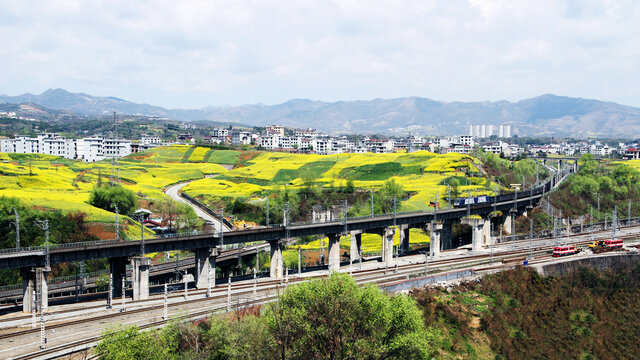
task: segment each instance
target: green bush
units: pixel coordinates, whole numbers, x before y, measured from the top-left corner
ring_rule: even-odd
[[[119,186],[114,186],[110,185],[108,186],[96,187],[90,194],[89,204],[108,211],[114,211],[113,203],[117,206],[121,214],[128,214],[135,210],[136,204],[136,196],[134,192]]]

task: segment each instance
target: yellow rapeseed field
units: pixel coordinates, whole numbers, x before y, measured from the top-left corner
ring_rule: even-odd
[[[354,177],[353,184],[358,188],[378,190],[387,179],[393,177],[411,196],[400,204],[399,211],[425,210],[437,195],[440,200],[447,194],[447,185],[442,181],[452,176],[464,176],[462,168],[478,171],[472,158],[462,154],[451,154],[441,155],[423,151],[411,153],[315,155],[263,152],[254,158],[243,158],[243,152],[226,151],[225,156],[237,158],[241,166],[229,171],[218,164],[205,162],[209,148],[175,145],[152,149],[120,159],[119,171],[108,161],[90,163],[61,159],[54,156],[34,154],[16,157],[0,152],[0,195],[16,197],[34,206],[59,209],[65,212],[81,211],[86,213],[90,221],[112,221],[113,213],[93,207],[87,203],[91,191],[99,181],[106,183],[120,178],[123,186],[150,200],[164,199],[163,188],[174,183],[193,180],[184,190],[192,196],[244,198],[260,200],[264,191],[279,189],[284,185],[294,189],[303,186],[304,178],[311,176],[314,182],[322,186],[345,186],[350,175]],[[459,187],[459,191],[473,195],[491,193],[488,187],[496,184],[485,184],[483,179],[477,178],[474,184]],[[376,246],[374,240],[370,246],[374,250]],[[386,173],[386,169],[393,169],[392,173]]]

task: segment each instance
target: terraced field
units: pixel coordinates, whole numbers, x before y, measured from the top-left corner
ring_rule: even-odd
[[[14,197],[37,208],[61,210],[65,213],[81,211],[88,215],[87,222],[114,222],[114,214],[87,204],[90,192],[99,182],[106,183],[110,181],[116,182],[119,176],[122,186],[136,192],[142,200],[156,201],[166,198],[162,191],[163,186],[178,182],[202,178],[206,175],[227,172],[221,165],[209,163],[191,163],[173,162],[182,159],[188,147],[172,147],[159,149],[149,154],[139,154],[121,160],[119,170],[109,162],[86,163],[81,161],[73,161],[53,156],[38,154],[10,154],[0,153],[0,195]]]
[[[305,186],[305,179],[313,179],[314,183],[326,188],[332,186],[345,186],[350,180],[356,188],[378,190],[388,178],[394,178],[412,196],[401,203],[399,211],[409,211],[427,209],[437,194],[441,200],[448,192],[447,182],[449,178],[464,177],[464,169],[474,172],[479,172],[471,157],[455,153],[442,155],[421,151],[416,153],[366,154],[312,155],[265,152],[246,162],[246,166],[237,167],[221,176],[194,181],[183,189],[190,194],[207,199],[218,198],[262,198],[266,192],[276,190],[286,185],[291,189],[297,189]],[[459,186],[457,191],[472,195],[491,194],[497,189],[497,184],[488,182],[483,178],[474,178]],[[234,152],[227,151],[223,156],[229,163],[236,160]],[[216,150],[209,160],[216,158]]]
[[[251,151],[218,150],[202,147],[177,145],[157,148],[122,158],[118,169],[109,161],[87,163],[38,154],[0,154],[0,196],[12,196],[36,207],[47,209],[58,209],[64,212],[85,212],[88,216],[87,221],[113,223],[114,214],[87,204],[90,192],[97,184],[120,180],[122,186],[133,191],[143,200],[154,203],[165,199],[163,188],[174,183],[194,180],[183,189],[191,195],[207,200],[231,201],[236,199],[262,205],[267,194],[285,187],[292,190],[304,188],[310,181],[322,188],[344,187],[350,183],[356,188],[378,190],[391,177],[410,195],[399,203],[398,211],[427,209],[437,193],[440,199],[448,192],[447,182],[454,178],[465,179],[465,172],[479,172],[471,157],[458,154],[439,155],[427,152],[380,154],[345,154],[325,156]],[[484,178],[470,178],[458,187],[458,191],[470,195],[493,193],[497,185],[488,183]],[[365,246],[375,251],[380,241],[364,237]],[[234,166],[234,170],[228,171],[221,164]],[[310,243],[306,247],[315,248],[320,244]],[[416,239],[423,235],[416,234]]]

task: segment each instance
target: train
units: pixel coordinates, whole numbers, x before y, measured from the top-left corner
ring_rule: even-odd
[[[490,197],[488,196],[476,196],[478,197],[463,198],[455,199],[454,202],[454,207],[463,207],[468,205],[472,205],[483,204],[490,202]]]
[[[596,240],[592,242],[588,245],[592,250],[595,253],[605,252],[610,251],[621,250],[624,244],[622,239],[616,238],[617,239],[601,240]]]
[[[566,245],[564,246],[557,246],[553,248],[553,252],[552,256],[554,257],[558,257],[572,255],[579,253],[581,251],[574,245]]]
[[[542,185],[531,189],[492,196],[487,196],[487,195],[472,197],[460,198],[453,200],[453,206],[459,208],[470,206],[483,205],[487,205],[491,203],[497,203],[516,200],[542,194],[551,191],[555,183],[553,180],[549,180]],[[575,169],[571,168],[570,169],[562,172],[563,176],[569,173],[573,173]]]

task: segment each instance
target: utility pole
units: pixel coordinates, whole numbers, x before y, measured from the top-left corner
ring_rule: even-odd
[[[41,311],[40,317],[41,325],[41,340],[40,349],[45,349],[46,347],[47,342],[45,326],[45,322],[44,311]]]
[[[185,273],[183,277],[184,283],[184,299],[187,300],[188,298],[188,289],[187,274],[185,270]]]
[[[374,196],[373,191],[372,189],[368,189],[370,193],[370,197],[371,217],[374,217]]]
[[[256,271],[254,268],[253,275],[253,298],[255,302],[257,299],[257,278]]]
[[[120,184],[120,171],[119,166],[120,146],[120,142],[118,138],[117,125],[116,117],[116,113],[114,110],[113,114],[115,134],[116,150],[116,163],[117,179],[117,183]]]
[[[348,234],[348,202],[345,198],[343,205],[344,219],[344,228],[345,236],[349,235]]]
[[[301,275],[301,249],[302,248],[298,247],[298,274]]]
[[[597,216],[599,222],[600,216],[600,195],[598,191],[597,196]]]
[[[614,210],[612,218],[612,240],[616,238],[617,226],[617,206],[614,206]]]
[[[220,215],[220,246],[223,247],[224,245],[224,233],[223,229],[224,223],[224,211],[221,207],[219,211]]]
[[[46,257],[45,262],[45,266],[48,270],[50,268],[50,264],[49,243],[49,227],[48,220],[38,220],[34,223],[43,230],[45,231],[45,253]]]
[[[144,256],[145,254],[145,248],[144,229],[144,222],[142,218],[140,222],[141,230],[141,247],[140,252],[141,250],[141,256]],[[143,217],[142,213],[141,216],[142,217]]]
[[[266,225],[268,228],[270,220],[269,218],[270,216],[269,209],[269,198],[267,195],[266,204]]]
[[[116,240],[120,240],[119,235],[119,210],[117,206],[117,204],[113,203],[111,205],[115,210],[115,238]]]
[[[394,213],[393,218],[393,225],[395,228],[396,224],[396,209],[397,211],[396,202],[396,198],[394,195],[393,200],[393,209]]]
[[[109,282],[107,308],[108,309],[112,309],[113,297],[113,273],[110,273],[109,276]]]
[[[631,222],[631,200],[629,200],[628,203],[628,217],[627,226],[629,226]]]
[[[120,311],[123,312],[127,311],[126,310],[126,289],[125,276],[123,276],[122,279],[122,307]]]
[[[37,308],[36,292],[37,291],[33,290],[32,295],[32,328],[35,329],[37,324],[36,316]]]
[[[227,311],[231,311],[231,283],[230,274],[228,277],[227,296]]]
[[[553,223],[554,226],[553,230],[554,246],[556,246],[558,245],[557,236],[557,219],[554,214]]]
[[[14,223],[16,230],[16,248],[19,248],[20,246],[20,235],[19,218],[19,214],[15,208],[12,208],[13,212],[14,211],[16,219]]]
[[[590,207],[590,239],[594,238],[593,237],[593,230],[594,232],[593,223],[593,207]]]
[[[529,244],[529,260],[533,259],[532,245],[533,235],[533,218],[531,218],[530,221],[530,225]]]
[[[490,263],[493,264],[493,246],[495,241],[494,236],[494,224],[492,221],[490,224]]]
[[[168,320],[168,287],[166,282],[164,285],[164,290],[163,309],[163,318],[164,320]]]
[[[425,258],[425,277],[428,276],[428,258],[429,252],[427,251],[424,252]]]

